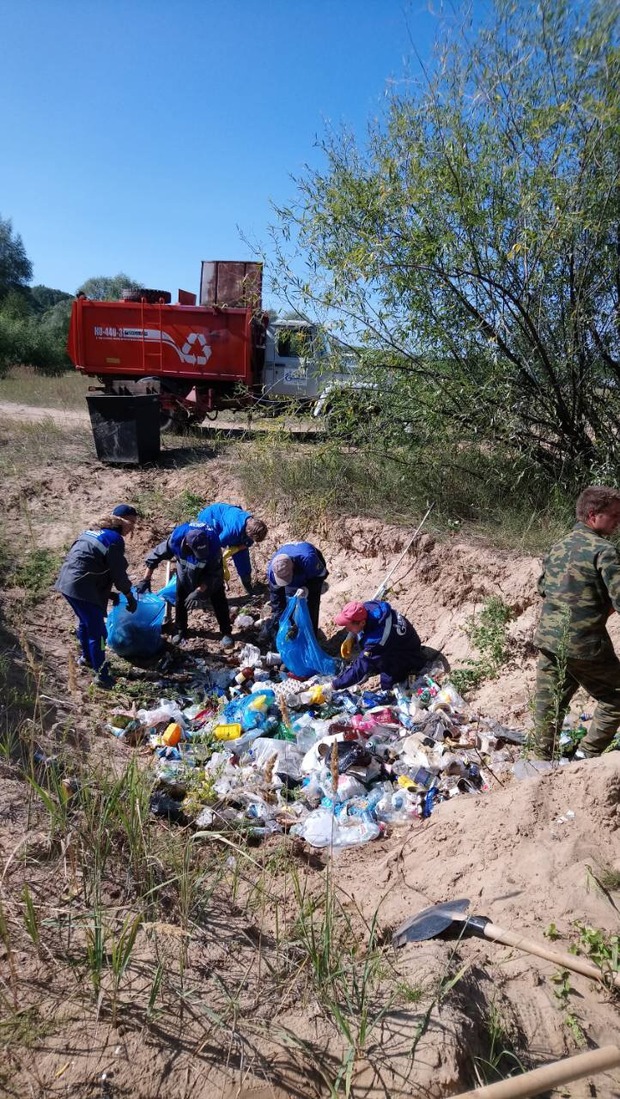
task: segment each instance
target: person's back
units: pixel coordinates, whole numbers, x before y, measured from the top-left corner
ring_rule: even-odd
[[[608,585],[614,586],[613,574],[620,566],[617,550],[602,536],[582,522],[578,522],[570,533],[553,546],[544,563],[544,570],[539,582],[539,593],[544,597],[535,642],[538,648],[557,652],[560,646],[568,655],[592,657],[603,639],[607,642],[606,622],[613,608]]]

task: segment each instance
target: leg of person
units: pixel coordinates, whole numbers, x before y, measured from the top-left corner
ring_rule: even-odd
[[[86,617],[81,611],[82,601],[65,595],[64,597],[71,607],[78,620],[78,624],[76,628],[76,636],[80,645],[82,656],[82,662],[92,668],[90,652],[88,641],[88,634],[86,626]]]
[[[177,574],[177,579],[175,609],[175,621],[176,637],[182,638],[186,635],[188,627],[188,613],[185,605],[185,601],[192,590],[191,581],[184,572],[180,571]]]
[[[79,620],[78,633],[83,654],[87,664],[97,672],[102,666],[105,660],[105,650],[107,638],[104,610],[96,604],[83,600],[65,596]]]
[[[309,614],[315,634],[318,634],[321,594],[324,580],[322,578],[308,581],[306,585],[308,589],[308,596],[307,601]]]
[[[209,590],[209,595],[215,616],[220,630],[223,636],[230,636],[232,629],[229,606],[223,583],[221,584],[216,584]]]
[[[564,717],[573,696],[578,688],[579,683],[567,665],[561,666],[557,656],[553,653],[541,650],[538,657],[534,709],[534,730],[532,745],[535,757],[544,760],[551,760],[557,752],[559,737]]]
[[[615,653],[611,652],[603,661],[584,661],[578,663],[571,661],[571,672],[588,693],[597,703],[587,734],[579,746],[579,750],[587,757],[600,755],[612,741],[620,725],[620,662]]]

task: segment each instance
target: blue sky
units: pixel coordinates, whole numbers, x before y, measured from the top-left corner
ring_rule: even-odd
[[[267,244],[267,227],[274,219],[270,203],[290,201],[295,191],[291,176],[321,161],[315,142],[327,125],[344,125],[363,137],[368,120],[382,113],[388,81],[402,78],[414,50],[428,60],[440,18],[420,0],[168,0],[0,0],[2,139],[0,167],[0,215],[11,218],[34,266],[34,282],[73,292],[87,277],[124,272],[146,285],[176,292],[178,287],[197,292],[201,259],[252,259],[239,233]]]

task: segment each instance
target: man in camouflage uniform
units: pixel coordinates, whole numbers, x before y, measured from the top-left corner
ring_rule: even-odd
[[[554,545],[545,561],[538,586],[543,602],[535,643],[539,650],[536,686],[534,752],[539,759],[552,759],[557,746],[560,729],[571,700],[580,685],[598,702],[588,732],[580,745],[579,757],[599,756],[612,740],[620,724],[620,665],[606,628],[607,619],[614,610],[620,611],[620,558],[615,547],[607,540],[620,525],[620,491],[602,486],[592,486],[584,490],[577,500],[576,511],[577,522],[570,534]]]

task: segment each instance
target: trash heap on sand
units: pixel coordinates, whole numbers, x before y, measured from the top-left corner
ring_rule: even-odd
[[[392,691],[373,691],[361,686],[333,693],[329,679],[317,676],[301,681],[284,672],[278,652],[265,655],[248,643],[238,655],[238,666],[207,666],[205,661],[190,658],[181,693],[178,681],[154,709],[111,714],[110,731],[131,744],[146,742],[153,748],[156,781],[151,803],[154,813],[204,829],[234,829],[258,837],[286,831],[317,847],[343,847],[372,841],[392,826],[406,826],[429,817],[437,803],[462,793],[486,793],[497,775],[510,769],[518,746],[525,736],[490,719],[467,714],[465,703],[450,682],[428,674]]]

